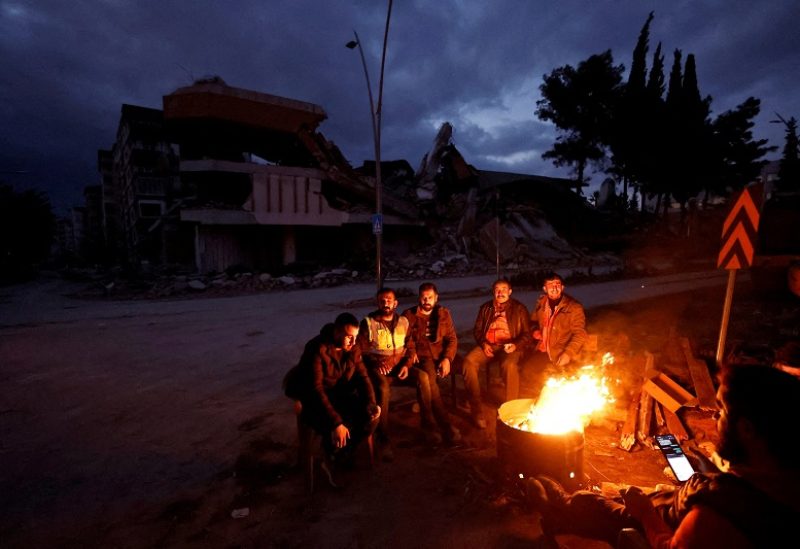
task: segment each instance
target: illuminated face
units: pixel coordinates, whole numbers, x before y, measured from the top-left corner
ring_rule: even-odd
[[[377,302],[378,308],[384,316],[391,316],[397,307],[398,306],[398,302],[393,292],[385,292],[377,296]]]
[[[510,286],[507,283],[502,282],[495,284],[493,289],[494,301],[500,304],[507,302],[510,297],[512,290]]]
[[[550,300],[558,300],[562,296],[563,288],[564,287],[561,281],[557,279],[545,281],[543,288],[544,292],[545,292]]]
[[[349,352],[355,344],[359,329],[357,326],[347,325],[337,330],[336,347]]]
[[[438,300],[437,294],[432,290],[425,290],[419,294],[419,307],[425,312],[431,312],[433,308],[436,304]]]
[[[717,400],[718,410],[715,415],[717,420],[717,427],[719,438],[719,442],[717,452],[721,457],[727,460],[731,463],[741,463],[746,457],[745,448],[737,432],[735,419],[730,417],[725,400],[725,396],[724,385],[717,391]]]

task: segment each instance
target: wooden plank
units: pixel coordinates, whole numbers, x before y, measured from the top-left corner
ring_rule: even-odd
[[[663,410],[664,417],[668,431],[675,436],[678,442],[688,440],[689,436],[679,417],[673,412],[665,408]]]
[[[707,364],[703,361],[695,358],[692,352],[688,338],[681,336],[680,341],[695,389],[699,405],[702,409],[713,410],[717,409],[716,400],[716,390],[710,376]]]
[[[627,417],[621,432],[620,442],[620,446],[623,450],[630,451],[635,444],[636,440],[635,432],[636,430],[636,422],[638,415],[638,411],[640,400],[640,394],[636,394],[631,400],[628,410]]]
[[[651,395],[647,391],[642,391],[641,394],[637,422],[636,437],[638,441],[647,447],[654,448],[654,443],[652,439],[652,432],[651,427],[653,416],[653,412],[655,401]]]
[[[655,402],[654,407],[654,412],[657,432],[661,432],[661,429],[666,425],[663,406],[659,402]]]

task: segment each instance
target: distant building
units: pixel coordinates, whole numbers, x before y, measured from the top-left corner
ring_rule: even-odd
[[[221,271],[235,266],[268,272],[296,262],[342,262],[347,254],[362,255],[372,244],[370,217],[374,209],[374,178],[355,172],[336,146],[316,131],[327,116],[322,106],[228,86],[220,78],[210,78],[163,96],[163,111],[123,104],[117,138],[111,151],[98,151],[98,167],[102,182],[102,207],[106,242],[111,250],[125,250],[116,256],[127,261],[183,265],[204,272]],[[389,194],[384,199],[384,226],[407,225],[421,227],[413,207]]]

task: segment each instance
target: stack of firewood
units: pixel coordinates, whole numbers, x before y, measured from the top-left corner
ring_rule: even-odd
[[[705,410],[716,409],[715,390],[706,364],[693,355],[688,338],[678,337],[671,331],[668,351],[672,351],[672,361],[682,358],[690,374],[697,398],[684,390],[667,376],[658,372],[655,367],[655,361],[653,353],[645,352],[645,363],[642,384],[631,400],[626,420],[621,433],[620,447],[629,452],[638,442],[646,447],[655,448],[653,435],[671,433],[680,441],[688,440],[689,436],[687,431],[676,412],[681,405],[696,405]],[[681,393],[685,400],[675,401],[676,393]],[[655,381],[659,381],[667,384],[661,389]]]
[[[620,447],[627,451],[631,451],[637,442],[648,448],[655,448],[653,435],[665,433],[671,433],[680,441],[688,440],[688,434],[682,422],[675,412],[666,407],[649,393],[643,381],[642,386],[632,399],[628,410],[627,417],[621,432]],[[651,353],[645,352],[645,378],[654,372],[654,357]]]

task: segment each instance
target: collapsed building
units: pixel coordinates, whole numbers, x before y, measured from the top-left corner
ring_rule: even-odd
[[[181,266],[203,273],[224,271],[236,267],[253,271],[278,272],[297,265],[360,265],[369,270],[375,245],[371,222],[375,198],[375,162],[354,169],[335,145],[318,131],[327,114],[319,105],[233,87],[216,77],[195,82],[163,97],[163,111],[123,104],[116,142],[110,151],[98,151],[98,165],[101,175],[106,243],[116,261]],[[506,262],[526,257],[579,257],[583,255],[557,233],[574,231],[574,220],[585,222],[592,212],[583,199],[570,191],[570,180],[477,170],[466,161],[452,142],[452,126],[444,123],[416,173],[405,160],[382,162],[383,243],[386,256],[398,259],[423,249],[438,257],[457,257],[466,263],[476,258]],[[571,219],[572,225],[556,226],[561,219]]]

